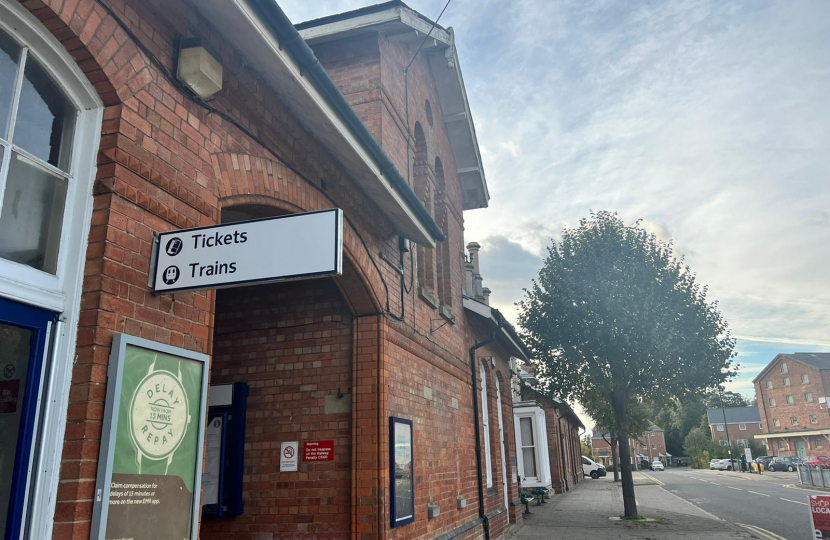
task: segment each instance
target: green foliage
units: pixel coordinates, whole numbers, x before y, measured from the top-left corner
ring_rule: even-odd
[[[613,411],[615,432],[626,434],[636,403],[666,403],[674,399],[684,400],[712,388],[735,375],[737,366],[733,364],[735,340],[730,337],[727,324],[714,304],[706,300],[707,289],[696,282],[694,272],[673,254],[673,246],[648,233],[639,222],[632,226],[625,225],[615,213],[601,212],[581,221],[578,228],[564,230],[561,242],[552,242],[542,269],[521,302],[519,320],[526,342],[537,361],[537,376],[549,395],[577,400],[584,405],[605,401],[605,406],[596,408]],[[637,514],[631,477],[623,466],[623,494],[627,516]],[[627,451],[627,442],[621,441],[621,452]]]
[[[706,405],[708,408],[735,407],[745,407],[749,406],[749,402],[740,393],[729,391],[724,391],[722,394],[723,405],[721,405],[721,394],[716,390],[706,394]]]
[[[689,432],[684,441],[683,447],[686,454],[692,459],[694,468],[698,468],[704,453],[706,454],[707,467],[708,467],[709,451],[711,440],[707,435],[707,431],[700,427],[695,427]]]

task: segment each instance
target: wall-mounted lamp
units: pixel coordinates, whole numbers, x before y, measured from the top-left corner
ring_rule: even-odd
[[[180,43],[177,70],[177,78],[203,99],[208,98],[222,89],[223,68],[219,61],[203,44],[200,38],[183,38]]]

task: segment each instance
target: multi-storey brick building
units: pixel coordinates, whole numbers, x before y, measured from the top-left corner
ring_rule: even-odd
[[[748,442],[763,431],[758,407],[729,407],[725,408],[713,408],[706,411],[712,439],[725,446],[747,446]]]
[[[241,457],[224,485],[239,484],[235,511],[201,518],[201,538],[273,539],[498,538],[521,519],[513,464],[515,458],[508,358],[525,355],[514,331],[487,303],[483,288],[465,282],[467,260],[477,261],[476,245],[465,251],[463,212],[487,206],[488,194],[452,32],[396,2],[305,24],[302,37],[272,0],[0,0],[0,133],[0,349],[4,353],[2,500],[9,536],[85,540],[101,522],[102,479],[116,462],[142,463],[138,448],[106,452],[110,406],[119,399],[107,379],[115,335],[137,336],[153,346],[210,358],[208,378],[214,388],[206,405],[219,404],[221,383],[247,387],[247,415],[233,443]],[[157,294],[150,282],[156,234],[334,208],[343,210],[341,275],[312,280]],[[293,442],[330,442],[326,460],[303,459],[283,468]],[[410,422],[409,439],[389,440],[394,419]],[[165,470],[181,466],[170,452]],[[188,416],[187,434],[201,428]],[[425,32],[431,38],[416,52]]]
[[[629,438],[629,445],[631,454],[630,463],[635,468],[642,460],[651,463],[657,459],[668,465],[671,459],[671,454],[667,454],[664,429],[652,424],[642,437],[638,439],[633,437]],[[595,461],[608,465],[612,464],[612,459],[610,442],[611,438],[609,434],[600,432],[595,426],[592,437],[592,456]]]
[[[803,457],[826,454],[830,443],[830,417],[827,400],[830,395],[830,353],[781,353],[774,358],[754,380],[761,425],[763,432],[754,437],[765,442],[770,456],[797,456]]]

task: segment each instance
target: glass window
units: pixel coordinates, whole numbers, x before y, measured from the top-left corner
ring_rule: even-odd
[[[769,381],[766,381],[766,385],[767,389],[772,389],[773,387],[773,382],[771,380],[767,380]]]
[[[786,388],[787,387],[791,386],[790,378],[789,377],[785,377],[783,380],[783,384]]]
[[[776,418],[774,420],[774,426],[776,427],[780,427],[780,419]]]
[[[52,79],[38,63],[29,57],[26,62],[17,116],[12,137],[15,144],[44,161],[64,171],[68,171],[71,144],[74,125],[75,110]]]
[[[806,392],[805,397],[806,402],[811,403],[814,401],[813,398],[813,394],[811,393],[807,393]]]
[[[746,424],[739,424],[739,430],[746,430]]]
[[[784,373],[788,373],[788,368],[786,363],[782,363],[781,366],[781,372]]]
[[[521,446],[524,474],[525,478],[534,478],[538,477],[537,470],[535,450],[535,442],[533,428],[533,419],[529,417],[521,417],[520,422]]]
[[[796,426],[798,425],[798,422],[797,417],[791,417],[791,425]]]
[[[0,31],[0,109],[0,165],[0,187],[3,191],[0,195],[0,258],[52,274],[57,272],[65,205],[71,179],[69,168],[77,111],[58,86],[26,47],[20,46],[8,35]]]
[[[9,123],[16,85],[18,69],[21,56],[22,48],[7,35],[0,31],[0,78],[3,82],[0,86],[0,138],[7,138]]]
[[[791,405],[794,404],[794,397],[791,395],[787,395],[786,398],[787,404]]]
[[[803,374],[801,378],[803,384],[805,384],[809,383],[809,375],[807,374]]]
[[[771,407],[775,407],[776,406],[776,402],[775,398],[769,398],[769,403]]]
[[[812,424],[816,424],[818,423],[817,416],[815,415],[810,415],[810,421]]]
[[[783,441],[779,441],[778,444],[778,449],[780,450],[785,448],[785,445]]]
[[[820,449],[823,448],[823,438],[821,437],[817,437],[815,440],[814,446],[816,449]]]
[[[724,431],[724,425],[722,424],[717,424],[717,431]]]
[[[486,476],[487,486],[492,488],[493,482],[492,467],[490,445],[490,430],[489,425],[488,402],[486,375],[486,371],[484,366],[480,366],[481,378],[481,401],[483,432],[485,455]]]
[[[390,440],[393,444],[391,451],[391,465],[393,469],[392,497],[394,506],[392,520],[393,527],[412,522],[414,518],[413,452],[413,427],[411,421],[395,418],[390,418]]]

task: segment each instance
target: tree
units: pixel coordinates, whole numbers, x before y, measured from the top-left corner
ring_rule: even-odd
[[[695,427],[689,432],[684,441],[683,446],[685,452],[691,459],[694,468],[705,468],[709,457],[710,441],[707,431],[700,427]]]
[[[591,436],[587,433],[581,441],[581,455],[589,458],[593,458],[592,457]]]
[[[601,212],[582,220],[577,228],[564,230],[561,242],[552,242],[543,267],[520,303],[519,321],[528,345],[536,358],[539,378],[546,393],[577,400],[584,404],[592,400],[604,401],[614,414],[614,429],[618,437],[625,516],[630,519],[637,515],[630,461],[628,434],[632,403],[664,403],[673,398],[684,399],[716,386],[736,374],[733,362],[735,342],[715,304],[706,300],[707,289],[697,284],[695,276],[684,262],[674,257],[672,245],[660,241],[637,223],[627,227],[616,214]]]
[[[723,407],[745,407],[749,406],[749,402],[739,393],[730,391],[725,391],[722,393]],[[706,395],[706,404],[708,408],[721,408],[721,395],[716,389]]]
[[[614,478],[614,483],[619,481],[618,437],[615,425],[615,417],[614,412],[607,399],[599,399],[594,394],[581,403],[586,413],[596,422],[596,426],[606,443],[608,443],[611,449]],[[633,401],[629,406],[629,416],[626,425],[626,429],[630,436],[639,438],[645,434],[651,424],[649,417],[651,412],[649,408],[640,402]]]

